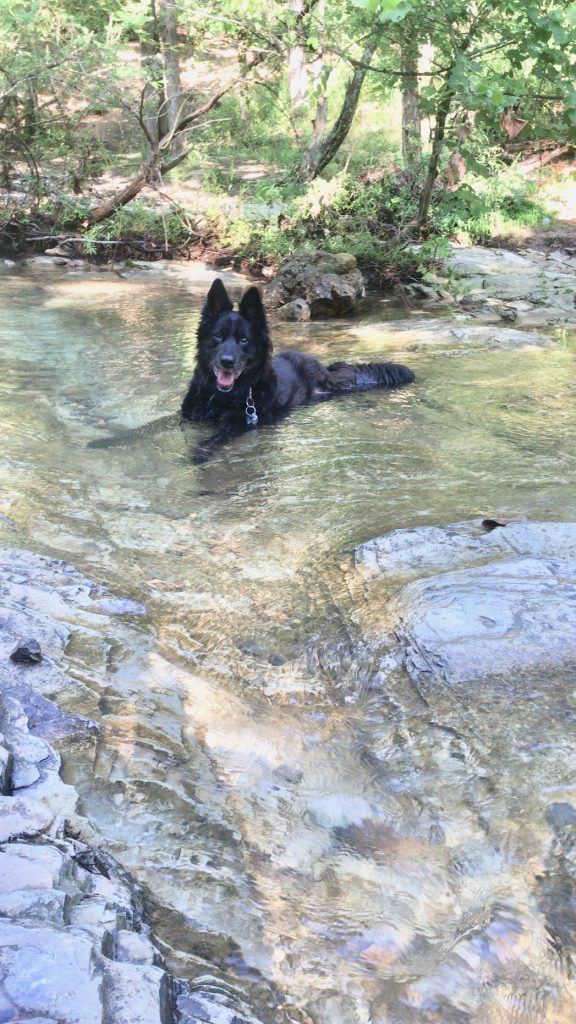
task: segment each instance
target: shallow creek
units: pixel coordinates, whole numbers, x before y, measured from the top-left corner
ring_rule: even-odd
[[[209,964],[249,997],[265,1022],[328,1024],[536,1024],[573,1021],[576,1007],[571,958],[576,941],[575,890],[567,867],[576,857],[550,807],[568,805],[576,788],[576,672],[512,696],[439,693],[437,705],[427,707],[392,660],[361,637],[358,611],[368,599],[350,556],[354,545],[393,529],[520,512],[536,519],[576,519],[574,347],[440,354],[398,351],[393,320],[427,315],[376,302],[364,320],[382,327],[356,338],[353,322],[276,327],[276,347],[302,347],[321,358],[397,358],[414,366],[418,383],[397,393],[375,392],[297,411],[282,425],[257,431],[233,443],[205,467],[191,466],[188,450],[203,430],[170,423],[126,435],[122,444],[93,448],[89,443],[175,412],[193,365],[198,303],[177,280],[157,276],[44,272],[6,274],[0,282],[0,542],[64,558],[114,592],[145,605],[146,615],[122,617],[106,634],[85,632],[68,647],[66,670],[79,682],[63,703],[98,720],[103,731],[94,772],[73,761],[64,765],[97,836],[150,890],[163,951],[178,974],[193,978]]]

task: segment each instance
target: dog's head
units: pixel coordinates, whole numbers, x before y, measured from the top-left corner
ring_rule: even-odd
[[[198,333],[198,359],[204,370],[215,375],[217,389],[221,392],[231,392],[241,376],[251,384],[256,382],[267,369],[271,356],[272,346],[269,338],[266,317],[258,289],[252,286],[243,296],[237,312],[233,311],[233,304],[221,279],[216,279],[210,288],[202,313]]]

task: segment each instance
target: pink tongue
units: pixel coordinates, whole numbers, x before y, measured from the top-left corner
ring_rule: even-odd
[[[218,385],[225,387],[230,387],[234,383],[235,377],[233,373],[228,371],[219,370],[216,375]]]

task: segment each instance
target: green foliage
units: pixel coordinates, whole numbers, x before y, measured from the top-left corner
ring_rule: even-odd
[[[248,260],[257,265],[273,264],[298,249],[321,247],[334,252],[348,251],[355,256],[361,269],[373,279],[383,283],[411,274],[419,275],[418,260],[413,251],[407,226],[417,210],[412,185],[403,175],[386,175],[375,181],[356,178],[345,172],[329,180],[315,179],[302,195],[288,199],[285,189],[277,186],[273,195],[268,191],[269,215],[263,210],[257,215],[254,202],[237,208],[234,214],[219,218],[214,209],[212,224],[214,233],[222,244],[232,249],[240,260]]]
[[[55,230],[61,231],[72,228],[88,214],[89,202],[64,194],[57,197],[53,196],[48,197],[41,201],[38,208],[39,212],[46,220],[52,224]]]
[[[515,228],[527,228],[540,225],[549,214],[547,207],[538,197],[536,187],[511,173],[501,173],[489,179],[468,176],[466,183],[453,191],[439,191],[437,204],[433,207],[432,225],[439,234],[468,238],[471,243],[483,243],[498,235],[504,235]]]
[[[212,195],[208,220],[219,243],[258,263],[273,261],[304,244],[354,252],[363,268],[383,275],[388,262],[397,268],[412,267],[409,240],[419,219],[431,234],[465,236],[480,242],[515,225],[539,224],[546,210],[525,185],[502,173],[502,114],[511,108],[527,123],[520,138],[552,137],[565,144],[576,138],[576,87],[572,81],[576,52],[576,4],[554,0],[503,0],[498,4],[467,0],[349,0],[336,4],[306,3],[300,13],[280,0],[211,0],[204,4],[180,0],[173,10],[179,21],[177,48],[195,79],[191,103],[207,96],[220,83],[218,61],[227,61],[226,75],[236,76],[236,50],[250,119],[235,87],[201,123],[188,158],[172,173],[183,183],[197,181],[200,207]],[[14,167],[30,198],[61,227],[85,220],[89,203],[76,196],[106,169],[125,179],[140,168],[151,147],[143,122],[161,103],[164,72],[159,24],[149,0],[96,0],[88,6],[77,0],[0,0],[0,153],[5,181]],[[364,89],[364,117],[357,117],[348,141],[336,155],[326,177],[307,186],[290,177],[289,168],[299,165],[308,147],[318,99],[328,102],[328,130],[341,110],[347,84],[369,38],[377,43]],[[405,49],[431,47],[432,62],[419,79],[421,112],[444,129],[436,151],[425,148],[421,173],[404,174],[399,168],[401,62]],[[135,203],[95,230],[94,242],[128,233],[161,242],[168,236],[179,243],[187,231],[175,213],[162,218]],[[459,188],[449,189],[437,180],[431,191],[431,209],[423,219],[419,202],[426,173],[434,181],[453,147],[458,146],[469,172]],[[288,68],[292,48],[301,47],[307,67],[308,90],[298,109],[290,109]],[[91,121],[102,113],[112,129],[101,142]],[[474,121],[468,139],[460,134],[467,115]],[[149,92],[140,106],[141,89],[146,81]]]
[[[158,246],[174,247],[185,243],[189,236],[188,226],[178,212],[162,213],[152,209],[144,203],[135,201],[130,206],[118,209],[111,218],[94,226],[86,233],[86,237],[94,242],[105,239],[131,240],[136,239]],[[87,252],[91,251],[87,242]]]

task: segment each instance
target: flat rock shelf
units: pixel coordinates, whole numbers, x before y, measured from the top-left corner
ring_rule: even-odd
[[[99,732],[97,724],[86,717],[62,712],[49,697],[74,687],[74,682],[57,668],[58,656],[70,637],[72,620],[82,608],[85,616],[142,612],[133,602],[115,601],[66,563],[14,550],[0,550],[0,896],[0,1019],[5,1022],[25,1020],[33,1024],[255,1024],[259,1023],[231,985],[205,971],[191,984],[177,979],[168,971],[150,926],[147,896],[132,877],[110,854],[77,838],[91,828],[79,811],[79,794],[61,778],[61,758],[56,748],[79,753],[88,765],[93,764]],[[15,637],[33,630],[47,647],[47,661],[33,665],[9,661],[7,653]]]

